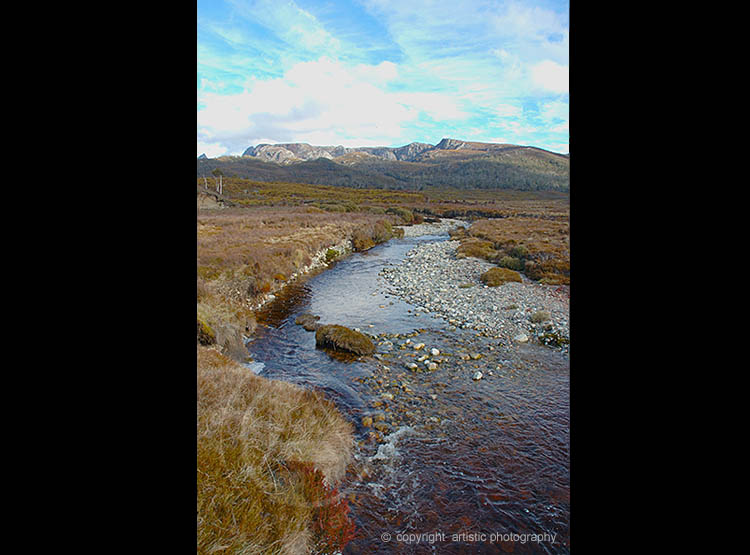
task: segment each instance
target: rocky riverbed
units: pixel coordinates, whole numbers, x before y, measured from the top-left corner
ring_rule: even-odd
[[[380,274],[386,282],[388,292],[416,306],[414,314],[443,319],[456,328],[477,330],[508,345],[515,343],[534,342],[565,351],[569,350],[569,286],[561,286],[540,284],[522,276],[522,282],[509,282],[497,287],[486,287],[480,280],[480,274],[495,266],[487,261],[474,258],[456,258],[457,241],[444,241],[420,245],[410,251],[403,263],[385,267]],[[455,220],[444,220],[441,224],[449,228],[461,223]],[[424,233],[424,230],[414,229],[410,233]]]

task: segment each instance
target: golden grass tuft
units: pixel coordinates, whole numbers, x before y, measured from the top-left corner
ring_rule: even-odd
[[[476,258],[489,260],[490,259],[497,254],[493,247],[493,242],[472,237],[469,237],[461,241],[461,243],[457,249],[457,258],[475,257]]]
[[[300,468],[313,468],[320,471],[329,485],[334,486],[343,478],[353,447],[352,426],[342,417],[333,404],[319,394],[289,383],[262,378],[213,349],[198,346],[197,467],[198,553],[209,553],[221,550],[232,553],[307,553],[325,543],[320,531],[320,504],[324,491],[311,489]],[[329,497],[327,503],[338,508],[337,501]]]
[[[495,267],[488,270],[480,276],[480,280],[486,285],[493,287],[499,286],[507,282],[522,282],[521,275],[517,272],[506,268]]]

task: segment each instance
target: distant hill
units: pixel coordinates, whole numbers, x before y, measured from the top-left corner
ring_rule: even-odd
[[[200,157],[197,162],[198,176],[209,175],[217,167],[226,175],[267,182],[279,181],[365,188],[379,188],[416,190],[427,187],[453,187],[462,188],[569,191],[569,156],[551,152],[537,147],[505,144],[471,142],[445,138],[436,145],[413,143],[400,147],[371,147],[315,146],[304,143],[263,144],[248,148],[241,156],[210,158]]]

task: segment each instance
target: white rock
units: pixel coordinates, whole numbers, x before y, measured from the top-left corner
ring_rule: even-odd
[[[482,379],[483,375],[480,371],[477,371],[473,376],[473,380],[477,381],[478,380]]]
[[[432,348],[430,352],[432,356],[436,356],[440,354],[440,351],[436,348]]]
[[[523,333],[520,334],[514,337],[515,342],[523,343],[528,342],[529,339],[527,335]]]

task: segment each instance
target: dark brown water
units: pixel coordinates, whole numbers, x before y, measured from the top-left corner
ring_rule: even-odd
[[[358,536],[344,549],[348,553],[569,553],[570,494],[569,461],[569,366],[567,356],[545,347],[530,345],[504,349],[495,340],[464,330],[449,330],[447,322],[425,315],[415,316],[414,307],[389,294],[385,282],[377,276],[385,264],[399,264],[408,250],[422,241],[445,240],[447,235],[396,240],[343,260],[331,269],[289,287],[259,315],[260,329],[248,348],[258,363],[255,368],[260,374],[323,390],[356,426],[358,445],[352,469],[340,490],[348,497]],[[316,348],[314,334],[293,323],[303,311],[321,316],[320,323],[339,323],[377,336],[379,358],[336,355]],[[404,367],[417,353],[410,347],[400,348],[409,334],[411,341],[440,349],[442,361],[437,371],[414,373]],[[380,430],[363,426],[361,420],[364,415],[381,415]],[[482,358],[463,360],[462,355],[480,353]],[[480,381],[471,380],[477,370],[485,375]]]

